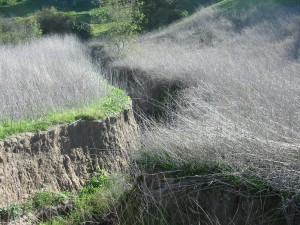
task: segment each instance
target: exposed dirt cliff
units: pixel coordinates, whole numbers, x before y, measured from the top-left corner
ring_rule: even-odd
[[[0,142],[0,207],[10,203],[22,200],[32,194],[37,190],[44,189],[49,189],[55,191],[67,190],[71,191],[78,190],[91,175],[95,171],[102,169],[109,171],[124,170],[128,169],[128,151],[139,148],[140,144],[138,133],[138,129],[130,104],[127,109],[113,116],[101,120],[79,121],[50,128],[46,131],[31,133],[26,133],[13,136]]]

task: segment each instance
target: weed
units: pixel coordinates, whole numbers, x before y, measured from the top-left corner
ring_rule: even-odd
[[[39,224],[47,225],[45,224],[81,224],[87,221],[110,221],[117,218],[112,218],[112,215],[116,214],[115,209],[119,203],[119,199],[128,188],[131,187],[127,180],[124,176],[116,175],[109,175],[104,171],[100,171],[95,173],[92,177],[75,197],[75,202],[73,210],[67,215],[63,217],[58,217],[54,218],[50,221]]]
[[[46,191],[40,190],[42,191],[38,191],[34,196],[28,203],[35,209],[41,209],[45,208],[54,207],[60,205],[69,200],[72,196],[72,194],[68,192],[56,192]]]
[[[11,205],[7,207],[1,208],[0,209],[0,220],[8,221],[13,220],[17,217],[21,215],[23,210],[22,210],[21,206],[17,205],[13,204],[15,205]]]

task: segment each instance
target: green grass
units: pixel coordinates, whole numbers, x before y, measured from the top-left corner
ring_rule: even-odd
[[[56,207],[60,205],[68,203],[69,204],[74,201],[73,196],[70,192],[54,192],[43,190],[41,190],[34,194],[34,196],[27,201],[22,203],[16,204],[12,204],[5,207],[0,208],[0,221],[5,220],[9,221],[18,218],[19,216],[28,214],[37,210],[41,210],[47,208],[51,208]]]
[[[87,221],[105,219],[105,217],[113,212],[114,207],[118,205],[121,197],[131,186],[131,180],[126,176],[119,174],[112,175],[102,170],[97,172],[93,173],[92,177],[76,195],[69,192],[56,192],[41,190],[36,193],[25,202],[17,204],[13,204],[3,208],[0,208],[0,221],[9,221],[17,219],[21,216],[26,215],[30,215],[30,213],[41,212],[48,209],[57,209],[60,207],[68,206],[70,211],[67,212],[62,215],[56,215],[48,221],[41,221],[39,225],[65,225],[70,224],[74,225],[78,224],[82,224]]]
[[[85,4],[78,6],[68,4],[66,5],[61,2],[63,1],[55,1],[35,0],[23,0],[20,2],[15,3],[17,4],[10,5],[0,6],[0,14],[2,14],[5,16],[11,16],[11,15],[19,17],[23,17],[33,13],[38,10],[40,10],[44,8],[48,8],[52,6],[56,8],[58,11],[67,12],[74,11],[72,12],[82,13],[82,12],[91,10],[91,9],[95,7],[88,1],[87,0]]]
[[[140,168],[147,170],[150,168],[160,172],[168,172],[173,171],[168,175],[173,177],[180,178],[202,175],[217,175],[223,178],[221,179],[229,184],[233,185],[237,187],[246,187],[250,190],[258,191],[263,192],[270,192],[270,186],[267,180],[264,179],[257,176],[252,176],[244,174],[240,169],[232,167],[230,164],[214,162],[204,162],[196,161],[192,164],[193,163],[186,163],[176,162],[171,159],[167,154],[161,154],[159,155],[142,153],[141,158],[136,161]]]
[[[127,178],[123,176],[115,175],[108,175],[104,170],[94,174],[90,181],[88,181],[78,194],[74,198],[74,204],[73,208],[69,214],[65,216],[58,216],[49,221],[43,222],[39,225],[52,225],[83,224],[87,221],[95,221],[100,222],[100,220],[104,220],[109,214],[114,213],[113,207],[119,204],[119,200],[125,191],[130,187]]]
[[[104,23],[102,24],[90,24],[91,28],[91,32],[93,36],[98,36],[102,35],[110,29],[110,23]]]
[[[95,34],[97,36],[101,35],[101,33],[106,31],[110,28],[108,24],[92,24],[92,16],[95,12],[95,6],[89,3],[91,2],[86,0],[86,4],[80,6],[64,5],[59,1],[55,1],[49,2],[51,1],[37,0],[24,0],[12,5],[0,5],[0,15],[7,16],[23,17],[27,17],[34,14],[35,12],[44,8],[49,8],[53,6],[60,12],[73,16],[77,20],[90,24],[92,29],[92,34]]]
[[[67,123],[82,119],[83,120],[94,120],[103,118],[108,116],[114,113],[119,112],[126,107],[130,99],[122,90],[115,88],[111,87],[109,92],[111,93],[107,97],[100,101],[93,101],[89,104],[84,106],[71,108],[64,110],[60,110],[49,112],[47,115],[37,119],[27,119],[16,121],[9,119],[4,119],[0,120],[0,140],[10,136],[14,134],[26,132],[35,132],[39,130],[46,130],[50,127],[55,125]]]

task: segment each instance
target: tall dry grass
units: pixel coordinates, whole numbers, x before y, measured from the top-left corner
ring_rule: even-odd
[[[158,162],[171,162],[180,166],[188,164],[211,163],[227,163],[234,166],[238,171],[251,171],[260,176],[267,178],[275,185],[280,188],[299,188],[300,160],[300,94],[300,17],[299,10],[274,6],[263,10],[251,10],[245,14],[225,15],[217,11],[205,9],[200,11],[192,17],[161,31],[146,35],[142,37],[134,50],[129,51],[124,59],[116,62],[114,66],[120,66],[139,71],[157,82],[174,82],[179,81],[183,84],[188,86],[176,100],[177,110],[170,109],[168,122],[146,121],[143,142],[144,148],[142,152],[156,157]],[[137,73],[136,80],[142,79]]]
[[[105,85],[100,83],[100,78],[88,55],[87,49],[78,39],[72,36],[50,36],[39,39],[34,39],[27,43],[16,45],[0,45],[0,99],[1,105],[0,114],[0,118],[16,119],[35,118],[48,112],[54,109],[62,109],[88,103],[93,99],[104,96],[105,92]]]

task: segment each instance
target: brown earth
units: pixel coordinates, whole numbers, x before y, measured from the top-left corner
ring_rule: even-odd
[[[69,124],[60,125],[41,132],[19,134],[6,139],[0,142],[0,207],[15,202],[20,201],[28,197],[36,191],[43,189],[55,191],[67,190],[73,192],[81,188],[85,181],[90,178],[91,174],[97,170],[104,169],[109,172],[124,170],[128,169],[129,163],[128,159],[129,151],[140,147],[140,143],[138,135],[138,127],[134,118],[131,103],[127,109],[113,116],[101,120],[79,121]]]

